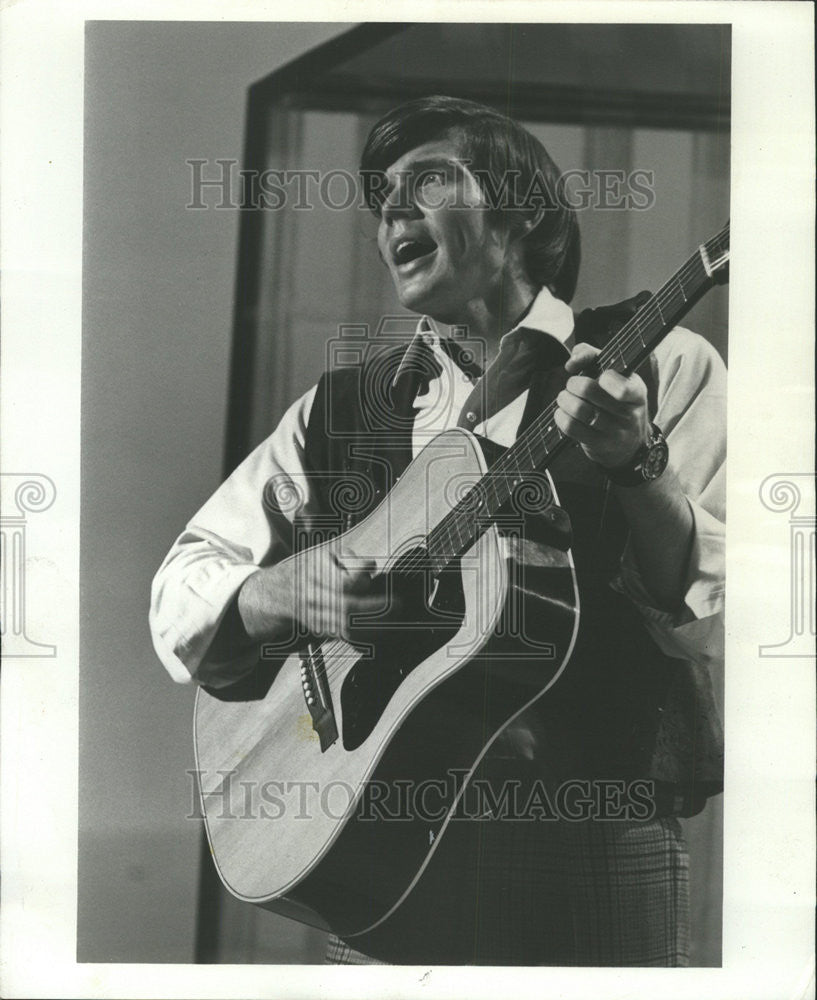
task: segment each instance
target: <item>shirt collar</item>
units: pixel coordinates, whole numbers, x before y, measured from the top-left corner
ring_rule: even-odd
[[[569,346],[572,337],[574,326],[574,315],[572,309],[564,302],[553,295],[547,288],[543,287],[536,296],[530,308],[517,325],[503,337],[500,343],[512,335],[521,328],[530,329],[551,335],[565,346]]]
[[[534,299],[529,309],[516,326],[501,338],[500,347],[522,329],[537,331],[552,336],[569,349],[572,345],[572,338],[574,326],[574,314],[570,307],[551,293],[548,288],[542,287]],[[418,322],[415,333],[393,379],[393,386],[405,369],[411,363],[409,359],[418,348],[418,343],[423,342],[430,346],[438,344],[444,335],[444,327],[428,316],[422,316]]]

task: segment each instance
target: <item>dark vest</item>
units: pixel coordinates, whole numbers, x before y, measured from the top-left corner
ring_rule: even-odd
[[[609,586],[618,569],[627,534],[626,523],[604,476],[576,447],[563,453],[550,469],[562,507],[569,512],[573,536],[572,553],[581,595],[581,621],[577,643],[564,674],[536,706],[537,761],[525,761],[515,747],[512,725],[491,749],[495,760],[504,760],[510,773],[535,773],[556,784],[567,779],[649,779],[655,783],[657,813],[691,815],[702,809],[707,797],[722,790],[723,733],[707,669],[664,655],[650,637],[632,603]],[[363,343],[363,364],[329,371],[321,378],[306,431],[305,462],[321,513],[299,528],[298,537],[311,544],[333,532],[348,529],[380,502],[412,459],[413,402],[423,379],[432,374],[413,367],[394,380],[406,347],[375,341]],[[585,311],[576,318],[575,339],[601,346],[636,311],[642,296],[616,306]],[[521,432],[555,395],[564,372],[549,370],[532,372]],[[651,413],[655,413],[656,384],[654,359],[639,372],[647,384]]]

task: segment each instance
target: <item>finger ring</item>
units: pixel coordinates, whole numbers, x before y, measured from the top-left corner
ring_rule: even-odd
[[[594,414],[589,422],[588,426],[592,428],[595,426],[599,418],[600,414],[600,410],[595,410]]]

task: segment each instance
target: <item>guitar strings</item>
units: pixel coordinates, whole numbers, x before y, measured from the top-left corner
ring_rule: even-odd
[[[678,273],[656,293],[630,323],[625,326],[620,333],[615,346],[599,353],[599,365],[606,366],[619,354],[625,368],[627,364],[622,353],[634,345],[647,346],[641,328],[642,323],[653,320],[657,315],[663,325],[664,319],[661,304],[668,306],[667,298],[677,299],[677,285],[681,286],[699,260],[698,255],[693,255]],[[551,403],[505,455],[488,472],[493,480],[503,477],[507,480],[512,477],[515,485],[519,478],[525,476],[516,461],[518,452],[526,448],[534,464],[539,464],[534,458],[532,444],[538,453],[544,447],[546,458],[552,450],[547,447],[547,440],[542,440],[542,429],[547,426],[547,432],[557,429],[552,425],[556,409],[555,403]],[[460,512],[456,509],[433,530],[439,533],[444,532],[453,540],[451,531]],[[478,483],[472,491],[485,493],[487,489],[482,489]],[[477,509],[483,505],[484,497],[472,506]],[[686,301],[686,296],[681,287],[681,297]],[[453,514],[453,523],[445,524]],[[565,437],[559,432],[560,441]]]
[[[635,316],[621,330],[614,345],[602,350],[599,355],[600,364],[607,365],[619,354],[626,370],[627,364],[622,353],[640,342],[642,347],[647,347],[642,331],[642,323],[651,323],[657,315],[663,326],[665,322],[661,306],[667,307],[681,304],[675,302],[679,289],[685,304],[688,299],[684,290],[684,280],[692,276],[695,270],[702,266],[700,251],[696,251],[685,263],[680,270],[661,287]],[[544,446],[545,458],[550,452],[546,442],[542,440],[542,429],[553,422],[556,406],[554,402],[537,418],[515,444],[489,471],[492,481],[503,475],[507,481],[510,472],[517,477],[524,475],[519,468],[513,469],[517,452],[526,449],[534,464],[538,464],[533,455],[532,444],[538,451]],[[479,503],[475,504],[471,497],[472,493],[485,493],[478,483],[464,500],[459,511],[456,507],[429,534],[430,542],[433,534],[447,534],[449,541],[454,541],[451,532],[461,514],[462,507],[480,509],[485,497],[477,496]],[[730,227],[728,223],[721,232],[703,245],[707,254],[717,251],[721,255],[726,248],[726,238]],[[458,543],[464,541],[458,529]],[[565,437],[559,432],[560,441]],[[667,325],[672,326],[674,319]]]

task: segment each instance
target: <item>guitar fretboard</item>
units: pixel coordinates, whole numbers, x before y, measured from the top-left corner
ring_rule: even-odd
[[[548,502],[544,478],[531,477],[532,470],[544,470],[572,441],[559,430],[554,419],[557,407],[554,401],[531,424],[517,440],[429,534],[426,540],[428,561],[433,572],[439,572],[477,540],[514,494],[526,509],[545,507]],[[728,222],[723,230],[699,248],[683,265],[642,307],[603,348],[596,359],[597,373],[612,369],[628,376],[640,366],[663,338],[725,272],[729,256],[729,226]]]

